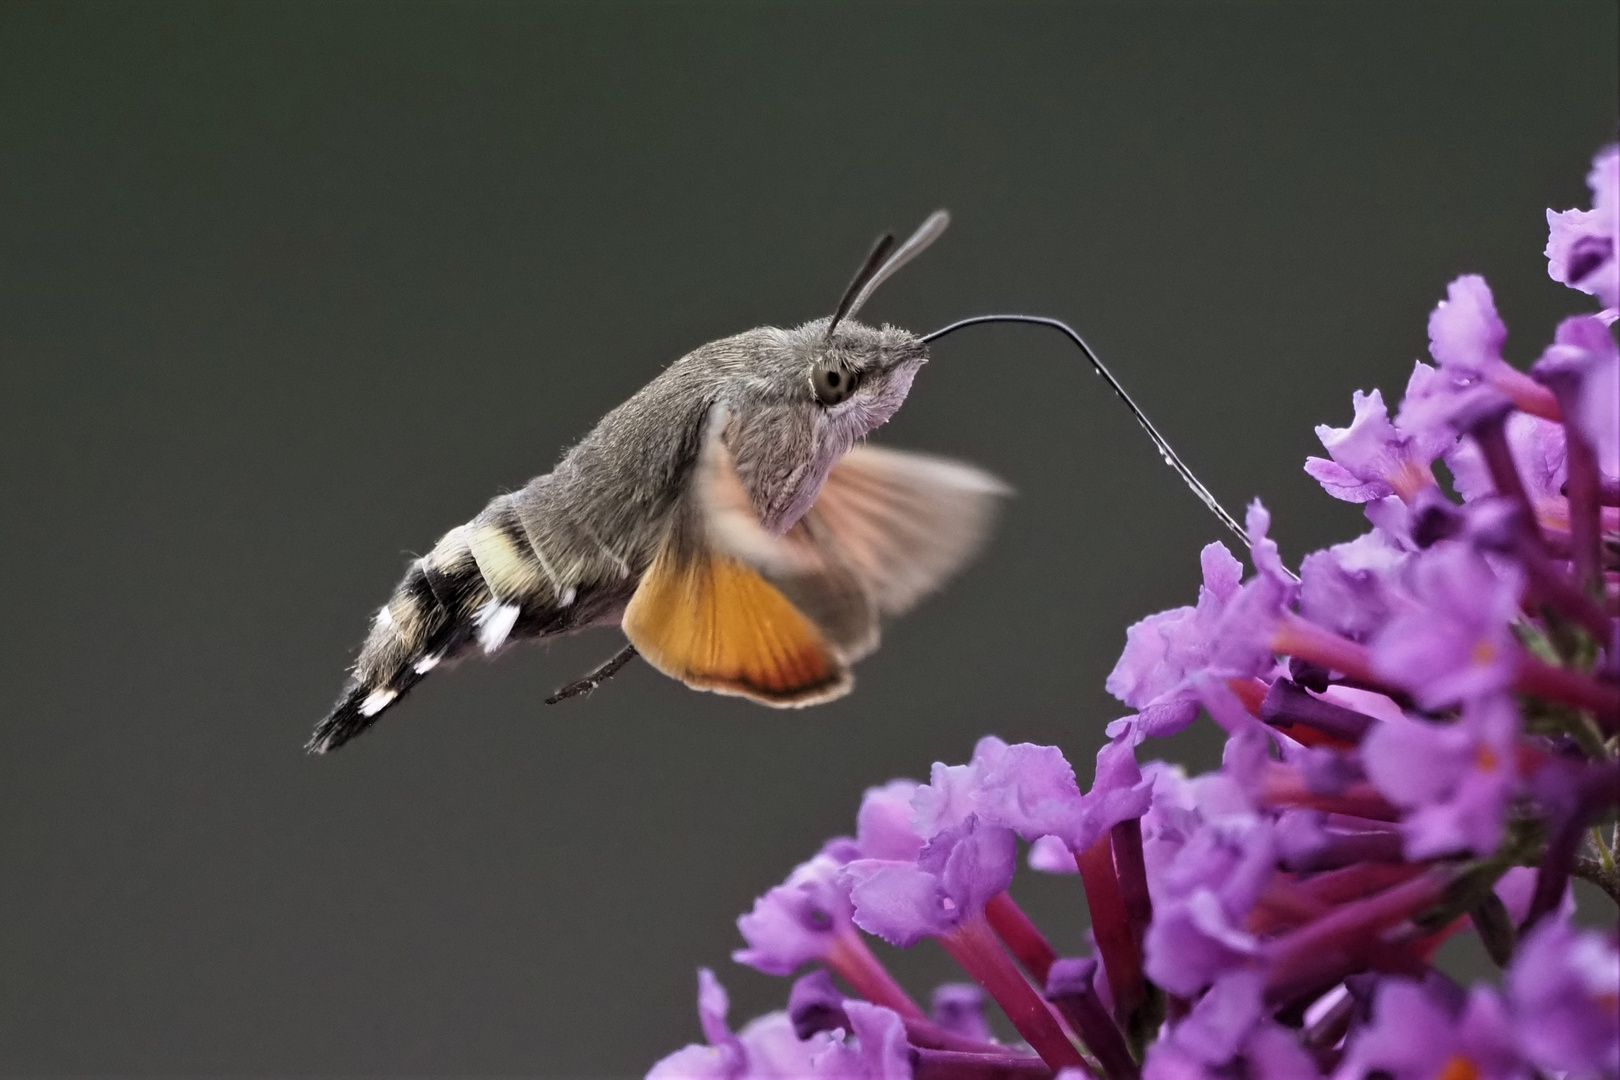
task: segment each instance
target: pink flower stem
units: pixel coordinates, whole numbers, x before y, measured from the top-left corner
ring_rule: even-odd
[[[1436,904],[1455,875],[1450,869],[1436,867],[1410,880],[1362,900],[1343,905],[1311,923],[1273,940],[1267,948],[1271,963],[1267,978],[1267,1000],[1278,1006],[1298,996],[1304,989],[1347,975],[1378,933]]]
[[[1075,855],[1091,916],[1092,930],[1108,979],[1116,1015],[1124,1025],[1146,998],[1141,954],[1136,945],[1129,917],[1116,875],[1110,835],[1105,834],[1083,852]]]
[[[1278,762],[1266,762],[1260,792],[1261,801],[1269,805],[1297,806],[1378,821],[1400,821],[1401,813],[1367,782],[1352,783],[1338,794],[1322,794],[1311,790],[1298,768]]]
[[[1038,1057],[1012,1053],[999,1048],[994,1053],[967,1053],[956,1051],[913,1047],[911,1051],[912,1080],[1051,1080],[1054,1070]]]
[[[1482,454],[1497,493],[1518,507],[1522,518],[1539,546],[1543,543],[1536,515],[1509,446],[1505,426],[1509,410],[1506,403],[1478,415],[1466,428],[1465,433],[1473,438]],[[1550,392],[1532,382],[1531,384],[1551,396]]]
[[[1600,580],[1602,561],[1602,546],[1599,499],[1599,468],[1594,450],[1576,425],[1566,425],[1567,494],[1569,506],[1574,568],[1579,587],[1589,593],[1595,592]]]
[[[1528,654],[1520,657],[1513,688],[1522,693],[1547,699],[1593,713],[1607,732],[1613,734],[1620,730],[1620,686],[1597,681],[1575,670],[1548,664]]]
[[[1384,685],[1384,680],[1374,672],[1370,652],[1367,647],[1317,625],[1292,612],[1282,612],[1270,646],[1277,652],[1311,662],[1323,667],[1340,672],[1371,688],[1378,689]]]
[[[1140,1080],[1140,1070],[1132,1056],[1124,1035],[1105,1009],[1095,988],[1097,961],[1091,957],[1083,960],[1069,961],[1047,989],[1047,999],[1055,1005],[1102,1068],[1107,1080]]]
[[[1141,955],[1146,931],[1152,919],[1152,904],[1147,882],[1140,818],[1132,818],[1114,825],[1110,832],[1112,855],[1116,878],[1136,949]]]
[[[937,939],[963,969],[996,1001],[1018,1032],[1052,1069],[1077,1068],[1086,1076],[1092,1075],[1079,1052],[1064,1032],[1058,1019],[1013,964],[982,917],[973,915]]]
[[[1049,971],[1056,958],[1055,951],[1041,932],[1007,892],[1001,892],[987,901],[985,908],[986,919],[993,931],[1037,985],[1045,985]]]
[[[1515,546],[1518,557],[1527,574],[1533,595],[1557,612],[1582,626],[1598,642],[1606,642],[1611,629],[1607,615],[1594,600],[1596,578],[1595,571],[1591,579],[1593,583],[1590,593],[1570,577],[1534,542],[1521,540]]]
[[[924,1020],[924,1013],[887,971],[856,931],[851,928],[839,933],[824,958],[824,962],[868,1002],[891,1009],[905,1019]]]
[[[1000,1045],[986,1042],[955,1034],[927,1020],[905,1018],[903,1022],[908,1040],[913,1046],[974,1054],[998,1053],[1004,1050]]]
[[[1509,398],[1515,407],[1522,411],[1561,424],[1563,416],[1558,399],[1548,388],[1535,381],[1531,376],[1504,361],[1499,361],[1484,372],[1486,381]]]

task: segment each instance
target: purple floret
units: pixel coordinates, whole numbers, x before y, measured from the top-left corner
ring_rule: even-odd
[[[1508,806],[1519,791],[1516,745],[1520,722],[1517,706],[1507,694],[1492,694],[1468,700],[1458,721],[1443,723],[1412,719],[1380,724],[1371,731],[1361,748],[1366,770],[1374,786],[1390,801],[1408,812],[1401,825],[1407,856],[1416,860],[1457,853],[1491,854],[1499,845]]]
[[[851,927],[852,908],[846,887],[839,882],[843,865],[823,853],[796,868],[786,881],[757,899],[751,913],[738,918],[738,928],[750,947],[734,952],[733,960],[771,975],[788,975],[807,962],[823,959],[839,935]]]
[[[923,938],[948,933],[964,919],[981,915],[986,901],[1008,887],[1016,866],[1016,837],[1009,828],[982,824],[975,814],[959,824],[932,837],[915,861],[859,859],[845,866],[841,880],[850,890],[855,925],[895,945],[906,947]]]
[[[1620,229],[1620,146],[1610,145],[1596,154],[1588,180],[1593,196],[1591,210],[1546,211],[1550,237],[1545,250],[1549,276],[1554,280],[1592,295],[1606,308],[1615,308],[1620,302],[1620,263],[1616,260],[1617,233]]]
[[[1620,953],[1613,933],[1574,929],[1564,916],[1546,918],[1520,945],[1506,980],[1514,1013],[1520,1018],[1520,1036],[1525,1055],[1541,1069],[1579,1076],[1620,1077]]]
[[[1381,1072],[1395,1080],[1528,1080],[1529,1072],[1513,1045],[1513,1030],[1506,1011],[1493,991],[1481,986],[1468,996],[1460,1012],[1456,1012],[1427,988],[1409,980],[1390,979],[1382,983],[1375,997],[1371,1024],[1352,1039],[1347,1054],[1336,1076],[1350,1080]]]
[[[1318,425],[1315,432],[1332,459],[1308,458],[1305,468],[1333,497],[1358,504],[1395,495],[1409,500],[1421,489],[1435,484],[1430,465],[1446,447],[1449,439],[1419,439],[1397,429],[1390,421],[1379,389],[1365,394],[1357,390],[1353,395],[1354,420],[1347,429]]]
[[[1412,557],[1405,577],[1411,606],[1393,617],[1372,642],[1373,664],[1381,676],[1413,695],[1425,708],[1442,708],[1503,689],[1513,682],[1520,652],[1509,628],[1519,609],[1523,575],[1511,564],[1494,568],[1467,544],[1447,541]]]
[[[1106,690],[1140,713],[1134,724],[1144,735],[1155,736],[1169,734],[1188,726],[1198,714],[1196,694],[1186,683],[1187,675],[1208,665],[1216,643],[1214,636],[1225,608],[1240,592],[1243,566],[1219,541],[1206,545],[1201,554],[1203,581],[1196,606],[1175,608],[1144,619],[1127,629],[1127,646],[1106,682]]]

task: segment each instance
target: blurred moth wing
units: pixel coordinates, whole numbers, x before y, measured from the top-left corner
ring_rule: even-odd
[[[771,535],[759,522],[724,441],[728,413],[720,405],[712,411],[687,500],[652,567],[631,599],[622,626],[628,638],[655,668],[696,688],[737,695],[782,708],[814,704],[844,695],[854,683],[847,666],[877,648],[880,616],[902,613],[971,558],[982,545],[1004,485],[979,469],[927,456],[855,446],[833,466],[812,508],[782,536]]]

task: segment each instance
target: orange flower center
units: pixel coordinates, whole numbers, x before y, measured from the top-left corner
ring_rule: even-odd
[[[1471,1060],[1460,1054],[1456,1054],[1449,1059],[1436,1075],[1436,1080],[1479,1080],[1481,1073],[1479,1068]]]

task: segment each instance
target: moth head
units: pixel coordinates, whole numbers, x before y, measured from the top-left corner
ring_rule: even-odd
[[[941,209],[930,215],[905,243],[896,247],[892,233],[881,236],[844,292],[831,317],[801,327],[801,346],[808,355],[806,386],[811,399],[822,409],[837,412],[873,413],[871,427],[886,420],[903,399],[917,368],[927,359],[926,346],[913,334],[890,326],[875,329],[852,321],[875,289],[939,237],[949,223],[949,215]]]
[[[830,417],[885,409],[884,420],[903,399],[917,370],[928,358],[927,348],[916,335],[891,325],[876,328],[850,320],[842,321],[829,335],[826,320],[818,320],[801,328],[802,356],[799,367],[801,382],[797,391],[808,405]]]

